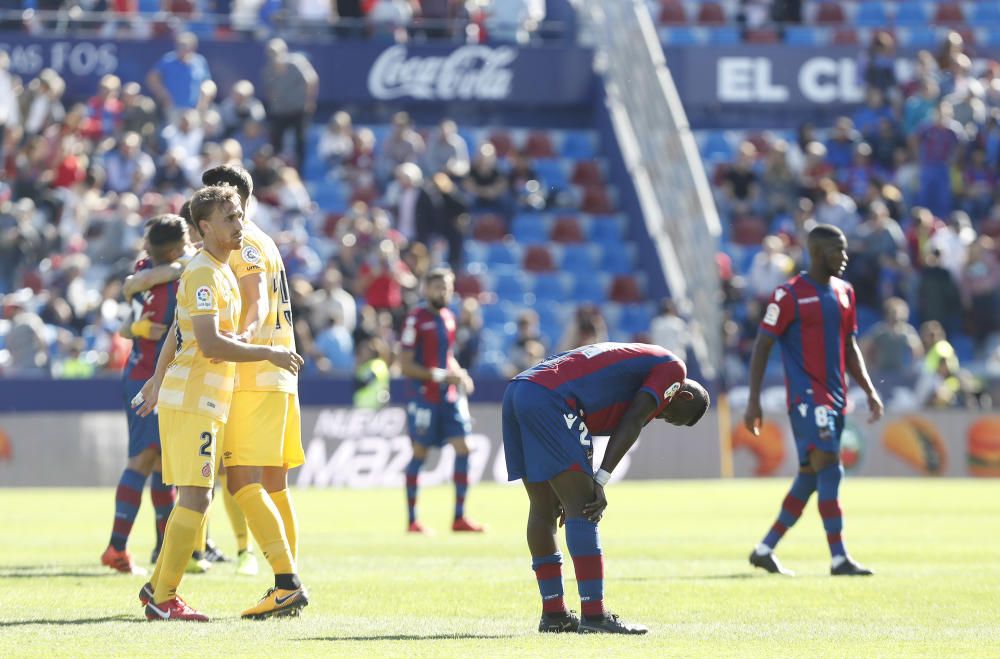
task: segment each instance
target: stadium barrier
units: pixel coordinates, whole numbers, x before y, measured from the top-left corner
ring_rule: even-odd
[[[863,406],[848,420],[843,442],[843,458],[849,474],[865,476],[1000,476],[1000,415],[982,415],[967,411],[940,411],[891,414],[877,424],[866,424]],[[0,413],[0,487],[114,486],[125,462],[128,429],[121,411]],[[292,482],[301,487],[403,487],[403,470],[411,455],[404,408],[393,406],[377,411],[340,406],[305,406],[303,411],[303,440],[308,462],[292,474]],[[636,447],[615,471],[615,479],[717,478],[720,474],[720,447],[717,416],[712,411],[695,429],[677,429],[657,421],[645,429]],[[760,438],[753,438],[740,428],[732,429],[736,476],[790,476],[798,469],[786,414],[769,410]],[[507,481],[502,447],[500,406],[492,403],[470,405],[474,422],[471,436],[470,479],[474,481]],[[451,481],[452,450],[448,446],[430,459],[420,481],[427,486]],[[602,457],[607,438],[594,439],[596,462]]]

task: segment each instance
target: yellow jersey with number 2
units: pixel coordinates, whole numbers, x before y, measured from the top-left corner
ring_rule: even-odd
[[[281,255],[274,241],[255,224],[247,222],[244,228],[243,248],[230,254],[229,264],[238,281],[247,275],[262,274],[265,282],[268,305],[268,316],[259,323],[257,333],[250,342],[256,345],[280,346],[290,351],[295,351],[295,344],[288,284]],[[297,376],[267,361],[239,363],[236,368],[236,389],[240,391],[273,391],[289,393],[298,393]],[[241,328],[248,307],[245,303],[241,319]]]

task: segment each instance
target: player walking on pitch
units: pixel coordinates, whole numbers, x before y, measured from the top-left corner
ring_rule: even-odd
[[[883,405],[872,383],[856,340],[857,326],[854,290],[850,284],[839,278],[847,264],[847,241],[842,231],[831,225],[818,225],[808,235],[809,270],[794,277],[774,291],[761,322],[751,358],[748,405],[744,417],[745,428],[757,436],[763,416],[760,402],[761,386],[770,351],[776,341],[781,345],[786,378],[787,404],[798,455],[800,470],[783,502],[777,520],[749,558],[751,565],[773,573],[792,575],[774,557],[774,549],[787,530],[798,520],[812,493],[818,491],[819,507],[832,559],[831,575],[855,576],[872,575],[872,571],[854,562],[846,550],[842,536],[843,523],[838,491],[844,474],[839,455],[847,395],[845,370],[866,393],[871,423],[882,416]]]
[[[686,365],[673,354],[660,346],[634,343],[598,343],[555,355],[516,376],[506,388],[502,411],[503,441],[509,480],[522,479],[529,498],[527,540],[542,601],[541,632],[645,634],[648,628],[623,622],[604,607],[604,562],[597,528],[607,506],[604,489],[616,467],[649,422],[657,417],[677,426],[695,426],[709,406],[709,395],[699,383],[686,378]],[[561,518],[565,520],[567,548],[573,560],[583,616],[579,619],[565,607],[561,569],[562,557],[557,544],[557,522]],[[592,433],[611,436],[599,471],[592,471]]]
[[[163,548],[151,581],[140,591],[140,599],[146,599],[146,619],[207,621],[207,617],[191,608],[176,593],[210,502],[215,473],[216,453],[228,416],[238,362],[266,360],[294,374],[303,364],[302,358],[287,348],[245,344],[235,340],[241,312],[239,284],[226,263],[232,250],[241,249],[243,237],[243,214],[241,201],[235,189],[227,187],[207,187],[196,192],[191,202],[192,220],[204,238],[204,247],[190,262],[181,277],[177,299],[177,354],[167,368],[162,354],[154,376],[140,393],[138,414],[147,416],[158,403],[160,432],[163,442],[164,480],[178,487],[178,502],[167,524]],[[307,596],[295,573],[275,575],[292,583],[294,596],[299,608],[307,603]],[[267,540],[258,536],[262,547]]]

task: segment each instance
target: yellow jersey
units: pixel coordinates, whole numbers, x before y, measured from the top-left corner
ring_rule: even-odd
[[[209,416],[223,423],[227,420],[234,387],[235,363],[208,359],[201,351],[193,332],[192,317],[202,315],[216,315],[220,332],[236,335],[241,311],[241,301],[238,282],[227,264],[219,261],[202,249],[190,260],[181,276],[177,292],[176,313],[178,351],[167,369],[159,394],[158,405],[162,408]]]
[[[251,344],[283,347],[290,351],[295,351],[295,343],[288,283],[282,259],[276,244],[264,231],[251,222],[246,222],[242,249],[231,252],[229,264],[238,281],[247,275],[262,274],[265,282],[268,305],[268,316],[259,322],[257,333],[251,340]],[[267,361],[239,363],[236,367],[236,389],[242,391],[274,391],[288,393],[298,393],[297,376]],[[248,305],[244,303],[240,323],[242,329]]]

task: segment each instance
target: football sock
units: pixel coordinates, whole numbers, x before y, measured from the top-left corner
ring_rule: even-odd
[[[297,518],[290,497],[287,487],[277,492],[269,493],[270,497],[278,511],[282,521],[292,560],[297,563],[298,557],[298,527]]]
[[[150,483],[150,496],[154,507],[157,533],[156,550],[161,549],[164,531],[170,514],[174,507],[176,500],[176,491],[173,486],[164,484],[162,477],[162,472],[154,471]]]
[[[413,457],[406,467],[405,472],[409,521],[410,525],[416,521],[416,506],[419,472],[423,464],[423,460]]]
[[[208,534],[208,512],[203,517],[202,524],[198,531],[193,548],[193,555],[200,560],[203,556],[206,546]]]
[[[167,525],[163,546],[159,557],[155,574],[155,591],[153,601],[158,604],[174,598],[182,578],[206,515],[178,505],[171,515]]]
[[[246,518],[233,496],[229,491],[227,485],[227,473],[223,472],[219,477],[222,493],[223,502],[230,522],[232,527],[237,546],[237,551],[240,552],[247,550],[248,546],[248,530]]]
[[[110,545],[119,551],[123,551],[126,547],[131,530],[141,503],[142,493],[147,477],[137,471],[130,469],[125,469],[122,474],[116,490],[115,501],[115,513],[112,532],[110,539]]]
[[[252,483],[241,488],[234,496],[245,515],[249,526],[264,556],[268,561],[275,575],[294,574],[296,571],[278,509],[260,484]]]
[[[562,574],[562,554],[558,552],[546,556],[532,557],[532,569],[534,570],[542,600],[543,613],[561,613],[567,610],[564,601],[564,592]]]
[[[156,564],[155,562],[154,570],[150,578],[149,582],[154,591],[158,582],[164,557],[161,545]],[[170,520],[173,516],[173,511],[177,509],[175,505],[164,524],[164,530],[169,524]]]
[[[843,522],[841,508],[839,502],[839,488],[843,473],[843,467],[839,463],[827,467],[817,472],[817,486],[819,501],[819,508],[827,538],[830,551],[832,557],[845,556],[846,552],[842,537]]]
[[[771,549],[775,547],[783,536],[799,519],[806,504],[817,486],[817,476],[813,473],[804,473],[800,472],[796,477],[782,504],[778,517],[769,531],[763,539],[761,544]],[[759,554],[768,553],[757,548]]]
[[[468,476],[469,454],[456,454],[454,464],[454,480],[456,493],[455,506],[455,520],[464,517],[464,507],[466,494],[468,487]]]
[[[581,606],[582,615],[589,617],[600,617],[604,615],[603,594],[604,565],[597,524],[583,518],[573,518],[565,521],[567,548],[573,560]]]

